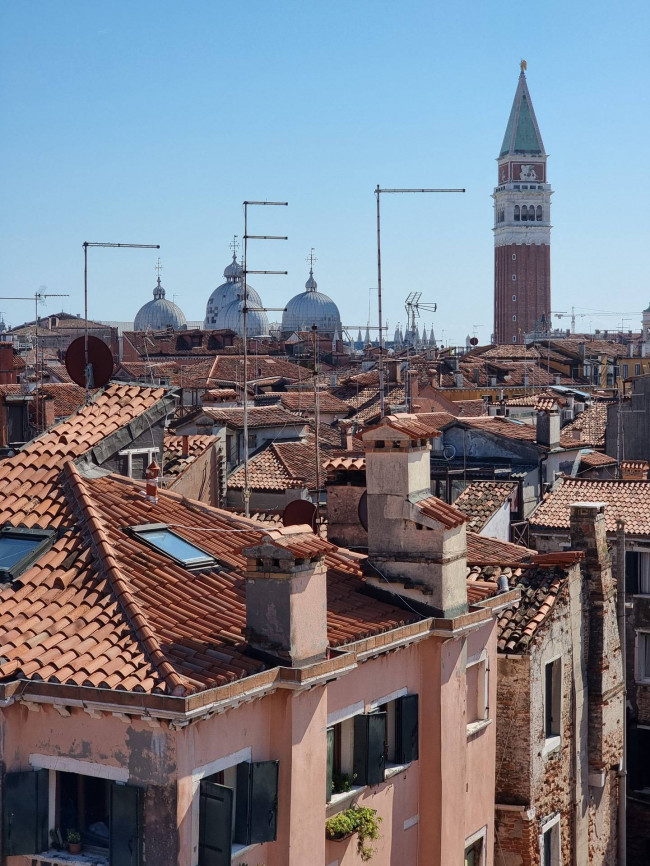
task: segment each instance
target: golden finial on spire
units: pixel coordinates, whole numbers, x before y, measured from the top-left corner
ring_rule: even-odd
[[[525,73],[527,69],[527,61],[523,58],[520,62],[520,67],[521,73]]]

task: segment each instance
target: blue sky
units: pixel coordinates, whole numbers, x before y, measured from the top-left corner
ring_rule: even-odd
[[[288,242],[250,242],[249,268],[289,270],[287,277],[251,277],[267,306],[280,306],[305,286],[308,249],[315,248],[318,287],[338,302],[344,323],[357,326],[376,316],[376,238],[374,187],[466,187],[465,195],[387,196],[382,199],[384,310],[391,330],[405,320],[404,299],[413,290],[439,307],[422,318],[446,342],[463,342],[469,332],[486,342],[492,329],[493,280],[492,199],[497,157],[515,90],[521,57],[528,61],[528,83],[549,159],[548,177],[553,187],[552,286],[553,310],[608,310],[615,315],[579,318],[577,327],[636,327],[650,298],[647,272],[649,177],[649,10],[644,3],[561,2],[508,7],[498,3],[359,2],[213,2],[30,0],[0,3],[0,295],[28,295],[43,286],[71,297],[50,300],[44,310],[83,311],[83,240],[160,244],[164,286],[190,319],[203,319],[205,303],[230,258],[230,237],[243,232],[243,199],[289,200],[289,207],[251,211],[250,233],[289,235]],[[96,250],[89,253],[90,317],[130,321],[154,287],[156,251]],[[14,325],[32,316],[30,304],[0,300],[6,320]]]

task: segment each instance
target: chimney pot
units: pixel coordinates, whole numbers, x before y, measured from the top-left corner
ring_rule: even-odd
[[[182,457],[185,458],[189,457],[189,434],[182,434]]]

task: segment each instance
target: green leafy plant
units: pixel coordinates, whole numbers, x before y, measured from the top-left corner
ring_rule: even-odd
[[[366,807],[354,806],[332,817],[326,821],[326,836],[331,840],[341,839],[354,833],[358,834],[357,845],[362,861],[369,861],[375,852],[371,845],[366,843],[379,839],[379,825],[383,818],[376,815],[376,810]]]
[[[332,778],[332,793],[337,794],[351,791],[353,782],[356,778],[356,774],[351,775],[346,773],[334,771]]]
[[[81,842],[81,834],[76,830],[72,829],[68,829],[66,835],[66,839],[69,844],[77,844]]]

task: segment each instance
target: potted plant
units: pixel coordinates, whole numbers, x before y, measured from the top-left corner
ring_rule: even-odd
[[[67,830],[66,838],[68,847],[68,851],[71,853],[81,853],[81,835],[78,830],[72,829]]]
[[[357,845],[360,856],[363,861],[369,861],[374,853],[374,849],[366,842],[379,839],[379,824],[383,818],[377,816],[376,810],[366,807],[354,806],[326,820],[326,836],[329,840],[338,841],[348,838],[355,833],[358,833]]]

